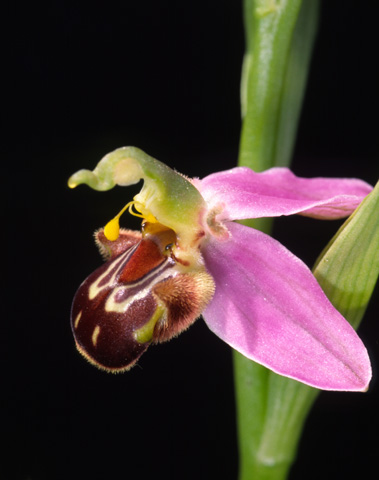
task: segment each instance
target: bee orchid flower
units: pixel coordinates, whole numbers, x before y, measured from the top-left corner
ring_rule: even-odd
[[[321,219],[335,219],[349,216],[373,187],[358,179],[299,178],[286,168],[272,168],[259,174],[243,166],[212,174],[202,179],[188,179],[135,147],[123,147],[105,156],[93,171],[79,170],[68,180],[71,188],[84,183],[97,190],[107,190],[117,185],[125,186],[144,181],[141,191],[106,226],[95,233],[95,239],[101,252],[107,261],[84,281],[75,295],[71,316],[72,328],[78,349],[90,362],[103,369],[113,372],[126,370],[133,366],[150,344],[169,340],[188,328],[201,314],[210,329],[229,345],[250,359],[263,365],[277,373],[321,389],[363,391],[367,389],[371,376],[371,367],[366,349],[353,328],[331,304],[307,266],[277,241],[264,233],[235,222],[237,220],[299,214]],[[142,218],[141,233],[119,228],[119,218],[125,210]]]

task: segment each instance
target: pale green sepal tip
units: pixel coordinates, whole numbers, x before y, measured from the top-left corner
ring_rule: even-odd
[[[140,156],[147,156],[142,151],[134,147],[123,147],[112,152],[104,156],[97,165],[93,171],[82,169],[75,173],[69,178],[68,183],[69,187],[74,188],[81,184],[85,184],[94,190],[105,191],[114,187],[117,183],[117,165],[122,161],[128,158],[131,159],[136,159],[137,163]],[[141,175],[137,180],[135,178],[126,184],[130,185],[139,181],[142,177]]]
[[[109,181],[101,181],[99,177],[95,175],[92,171],[83,169],[77,172],[70,177],[68,181],[68,185],[70,188],[74,188],[81,184],[87,184],[91,188],[95,190],[102,191],[109,190],[115,186],[114,182]]]
[[[379,272],[379,182],[374,189],[363,201],[357,209],[343,225],[321,254],[314,269],[314,274],[326,294],[333,304],[347,319],[355,329],[358,327],[366,309],[377,280]]]

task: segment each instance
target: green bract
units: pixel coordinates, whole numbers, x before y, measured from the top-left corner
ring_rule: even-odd
[[[379,182],[376,187],[363,201],[354,213],[342,226],[319,257],[314,270],[314,275],[333,304],[347,319],[355,329],[358,327],[366,309],[377,280],[379,271]]]

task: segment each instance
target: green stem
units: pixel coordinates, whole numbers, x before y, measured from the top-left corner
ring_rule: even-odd
[[[246,36],[246,51],[243,65],[241,85],[241,98],[243,122],[240,144],[239,165],[253,166],[256,170],[261,171],[272,165],[275,157],[275,147],[280,116],[280,109],[285,77],[293,33],[301,4],[301,0],[283,0],[279,2],[272,0],[244,0],[244,12]]]
[[[241,84],[241,98],[243,122],[240,145],[239,165],[248,166],[256,171],[261,171],[276,165],[288,165],[290,162],[318,19],[318,0],[313,0],[301,8],[301,0],[244,0],[244,15],[247,47],[244,60]],[[289,469],[293,461],[304,421],[319,391],[293,381],[276,375],[234,351],[235,379],[238,433],[240,450],[240,480],[278,480],[287,478]],[[247,224],[267,233],[271,230],[271,219],[257,219]]]
[[[240,480],[277,480],[286,479],[290,468],[296,455],[297,446],[306,417],[319,391],[295,381],[275,374],[234,352],[238,433],[240,440]]]
[[[261,171],[274,165],[289,165],[291,159],[309,68],[310,60],[316,34],[319,12],[319,0],[312,0],[301,5],[301,0],[288,0],[279,2],[273,6],[274,1],[264,1],[244,0],[244,13],[246,37],[246,51],[243,64],[241,86],[241,100],[243,123],[241,135],[239,164]]]

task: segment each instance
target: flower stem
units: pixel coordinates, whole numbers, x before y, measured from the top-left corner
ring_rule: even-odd
[[[319,392],[315,389],[290,379],[276,375],[265,368],[247,359],[238,353],[234,351],[235,376],[238,434],[240,441],[240,480],[277,480],[286,479],[296,454],[297,446],[304,422],[311,407]]]
[[[257,171],[264,170],[274,165],[286,165],[290,163],[309,67],[318,22],[319,0],[313,0],[302,5],[301,0],[244,0],[244,15],[246,38],[246,50],[243,63],[241,85],[241,104],[243,123],[241,134],[239,164],[250,167]]]
[[[240,144],[239,164],[261,171],[276,165],[286,165],[290,163],[318,19],[318,0],[301,5],[301,0],[244,0],[244,14],[246,38],[246,45],[241,84],[241,99],[243,123]],[[238,434],[240,450],[240,480],[277,480],[286,479],[294,457],[304,421],[319,391],[292,380],[278,376],[234,351],[235,380]],[[267,233],[271,230],[271,219],[258,219],[247,224]]]

